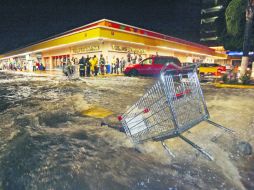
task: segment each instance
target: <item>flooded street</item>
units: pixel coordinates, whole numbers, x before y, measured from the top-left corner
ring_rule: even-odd
[[[209,161],[190,146],[178,138],[165,141],[177,157],[169,157],[159,142],[148,142],[141,145],[135,146],[125,134],[115,129],[105,126],[101,126],[101,121],[116,126],[120,125],[117,119],[118,115],[125,112],[127,108],[135,103],[156,80],[151,78],[134,78],[126,77],[94,78],[69,81],[62,77],[23,76],[0,72],[0,186],[0,190],[61,190],[65,189],[104,190],[165,190],[228,189],[233,190],[254,189],[254,155],[243,156],[236,147],[242,141],[249,142],[254,148],[254,89],[219,89],[206,85],[202,86],[209,110],[211,115],[211,119],[235,131],[234,135],[227,134],[223,131],[204,122],[185,133],[184,135],[214,155],[215,161]],[[109,111],[109,116],[103,118],[88,116],[86,111],[95,108],[102,108]]]

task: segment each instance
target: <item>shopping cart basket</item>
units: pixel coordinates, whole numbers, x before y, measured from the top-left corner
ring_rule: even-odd
[[[140,143],[149,140],[161,141],[164,148],[172,155],[169,148],[165,145],[164,140],[174,137],[179,137],[207,156],[209,159],[213,160],[212,156],[203,149],[182,135],[183,132],[193,127],[203,121],[205,121],[228,132],[232,132],[232,130],[226,128],[208,119],[210,116],[206,105],[202,91],[196,71],[196,68],[185,68],[181,70],[169,71],[163,70],[160,79],[153,85],[151,89],[131,107],[123,115],[119,117],[127,135],[132,139],[134,143]]]

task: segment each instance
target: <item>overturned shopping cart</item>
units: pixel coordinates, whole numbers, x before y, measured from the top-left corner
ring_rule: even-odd
[[[173,156],[174,156],[164,142],[164,140],[175,137],[179,137],[191,145],[211,160],[214,158],[209,153],[182,135],[183,132],[193,127],[203,121],[205,121],[228,132],[234,132],[208,119],[210,118],[209,114],[200,85],[198,77],[196,72],[196,68],[186,68],[176,71],[162,71],[160,78],[145,95],[141,98],[121,116],[119,117],[127,135],[132,139],[134,143],[140,143],[149,140],[161,141],[164,148]]]

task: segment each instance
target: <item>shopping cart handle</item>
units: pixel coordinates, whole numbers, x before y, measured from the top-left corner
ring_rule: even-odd
[[[163,74],[168,66],[169,64],[169,62],[167,62],[162,68],[160,72],[160,74]]]
[[[178,71],[176,70],[180,70],[183,68],[181,67],[180,67],[177,65],[171,62],[167,62],[163,67],[160,72],[161,75],[164,75],[168,69],[167,69],[169,65],[173,65],[174,67],[175,68],[177,69],[170,69],[170,71],[174,70]]]
[[[118,120],[121,121],[123,119],[122,116],[118,116]]]
[[[171,62],[167,62],[169,63],[166,63],[163,67],[160,72],[161,75],[165,75],[166,71],[172,71],[170,72],[176,71],[180,73],[184,73],[186,71],[195,71],[195,73],[197,69],[197,65],[193,65],[184,67],[181,67]],[[168,69],[168,66],[171,65],[175,68],[173,69]]]
[[[148,113],[150,111],[149,108],[145,108],[143,112],[146,113]]]

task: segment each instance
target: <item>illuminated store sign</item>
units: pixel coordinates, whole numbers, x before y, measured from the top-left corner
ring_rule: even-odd
[[[226,53],[229,55],[232,56],[242,56],[243,54],[243,52],[230,51]],[[249,52],[249,55],[254,55],[254,52]]]
[[[145,54],[145,50],[143,49],[137,49],[129,47],[120,46],[116,45],[112,45],[112,49],[116,51],[128,52],[129,50],[130,53]]]
[[[72,48],[72,52],[75,54],[84,53],[98,51],[100,50],[100,46],[98,45],[94,45],[92,46],[80,47],[76,48]]]

